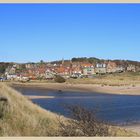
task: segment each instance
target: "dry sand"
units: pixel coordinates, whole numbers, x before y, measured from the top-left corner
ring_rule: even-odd
[[[136,87],[130,86],[104,86],[92,84],[71,84],[61,83],[63,84],[55,83],[13,83],[16,87],[16,85],[18,86],[33,87],[44,88],[48,90],[54,90],[71,91],[84,92],[88,92],[105,93],[116,94],[133,95],[140,95],[140,85],[134,86]]]

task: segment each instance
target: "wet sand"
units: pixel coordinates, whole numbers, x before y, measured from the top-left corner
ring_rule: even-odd
[[[140,95],[140,85],[134,86],[136,87],[130,86],[105,86],[89,84],[71,84],[61,83],[63,84],[55,83],[13,83],[11,84],[15,86],[30,87],[45,88],[47,90],[54,90],[69,91],[82,92],[80,93],[84,92],[88,92],[105,93],[115,94],[132,95]]]
[[[27,95],[24,97],[28,97],[27,98],[32,100],[33,99],[39,99],[52,98],[56,98],[53,96],[37,96],[29,95],[31,96]]]

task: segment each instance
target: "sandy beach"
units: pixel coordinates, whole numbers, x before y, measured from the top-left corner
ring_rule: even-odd
[[[132,86],[104,86],[97,84],[99,85],[91,84],[71,84],[61,83],[63,84],[57,83],[12,83],[12,85],[17,86],[27,87],[31,87],[44,88],[48,90],[56,90],[67,91],[88,92],[105,93],[114,94],[131,95],[140,95],[140,85]]]
[[[29,99],[38,99],[51,98],[56,98],[53,96],[36,96],[30,95],[32,96],[27,95],[25,96]]]

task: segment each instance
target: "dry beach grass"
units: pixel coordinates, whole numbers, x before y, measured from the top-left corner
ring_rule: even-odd
[[[0,84],[0,97],[4,97],[8,100],[6,104],[2,103],[0,103],[1,108],[1,112],[3,107],[4,111],[0,119],[0,136],[47,136],[56,135],[58,127],[58,122],[57,124],[56,117],[57,115],[45,110],[34,104],[25,97],[21,95],[21,94],[9,87],[3,84]]]
[[[98,75],[93,78],[89,78],[77,79],[70,79],[66,82],[68,83],[75,84],[98,84],[104,86],[133,86],[140,85],[140,72],[126,72],[124,73],[118,73],[110,74],[102,75]]]

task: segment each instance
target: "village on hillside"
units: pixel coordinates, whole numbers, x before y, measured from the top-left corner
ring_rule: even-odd
[[[87,61],[74,61],[74,59],[70,60],[65,60],[47,63],[41,61],[38,63],[27,63],[23,64],[15,63],[10,64],[4,69],[2,74],[1,75],[1,81],[6,80],[13,80],[18,81],[27,80],[25,81],[32,80],[50,80],[54,79],[55,75],[59,75],[67,79],[68,78],[84,78],[82,77],[90,78],[94,78],[94,75],[99,75],[116,73],[129,72],[139,72],[140,70],[140,66],[139,62],[135,64],[133,64],[129,63],[129,64],[117,62],[111,61],[93,62],[92,63]]]

